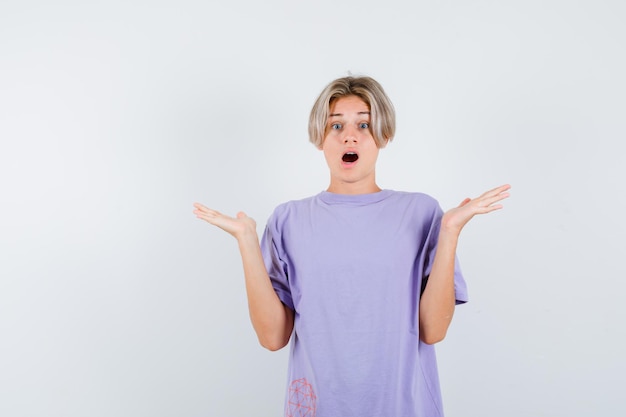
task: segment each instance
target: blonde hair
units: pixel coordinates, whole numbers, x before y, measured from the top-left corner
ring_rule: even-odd
[[[310,114],[308,130],[309,134],[309,139],[316,147],[320,148],[324,141],[330,106],[337,99],[348,96],[356,96],[363,100],[368,106],[370,110],[370,127],[372,135],[378,147],[382,149],[388,142],[392,140],[395,133],[395,110],[392,103],[379,83],[371,77],[363,76],[354,77],[349,75],[348,77],[339,78],[329,83],[321,93],[314,104]]]

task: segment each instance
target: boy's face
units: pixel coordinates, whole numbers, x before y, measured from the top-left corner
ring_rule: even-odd
[[[375,166],[379,150],[370,130],[370,108],[361,98],[354,96],[346,96],[336,100],[331,104],[323,142],[321,147],[330,170],[331,182],[328,191],[345,194],[356,194],[376,192],[380,190],[375,181]]]

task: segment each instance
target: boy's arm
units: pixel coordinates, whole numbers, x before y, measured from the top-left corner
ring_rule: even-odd
[[[436,253],[426,287],[420,299],[419,315],[420,338],[424,343],[432,344],[441,341],[445,336],[453,316],[456,301],[455,297],[454,278],[455,258],[459,235],[464,226],[477,214],[485,214],[502,208],[502,205],[496,203],[508,197],[510,185],[504,185],[486,192],[479,197],[474,199],[467,198],[457,207],[450,210],[443,215],[440,228]]]
[[[242,260],[251,321],[261,345],[272,351],[280,349],[288,344],[294,325],[294,314],[292,310],[281,302],[273,288],[264,263],[256,230],[256,224],[254,220],[243,213],[238,213],[235,219],[196,203],[194,213],[198,217],[226,231],[237,239]]]
[[[256,231],[241,238],[238,241],[243,264],[250,317],[260,343],[264,347],[273,351],[280,349],[288,344],[294,325],[294,314],[292,310],[281,302],[272,285],[264,263]]]
[[[427,284],[421,296],[419,310],[420,339],[427,344],[434,344],[444,339],[453,316],[456,301],[455,297],[454,278],[455,257],[458,238],[458,233],[446,231],[442,228],[439,234],[437,247],[435,256]]]

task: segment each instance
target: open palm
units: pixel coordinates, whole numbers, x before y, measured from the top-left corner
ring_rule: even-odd
[[[238,239],[242,237],[247,233],[251,232],[256,233],[256,223],[253,219],[249,217],[243,212],[239,212],[236,217],[227,216],[217,211],[195,202],[193,212],[198,218],[206,221],[211,224],[216,226],[227,232]]]
[[[502,208],[502,204],[496,204],[509,196],[508,190],[512,187],[506,184],[487,191],[478,197],[473,199],[467,198],[462,201],[459,206],[449,210],[444,215],[442,221],[442,228],[460,233],[461,229],[476,215],[489,213]]]

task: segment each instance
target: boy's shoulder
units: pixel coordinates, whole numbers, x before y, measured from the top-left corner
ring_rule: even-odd
[[[392,194],[391,195],[398,199],[409,200],[419,202],[423,204],[437,204],[438,206],[438,201],[430,195],[422,192],[404,191],[400,191],[390,190]]]
[[[293,213],[295,211],[299,211],[303,209],[311,206],[317,196],[318,195],[314,195],[308,197],[297,199],[288,200],[276,205],[270,217],[270,220],[277,220],[281,218],[285,218],[289,213]]]
[[[319,194],[315,195],[297,199],[288,200],[281,203],[276,206],[274,211],[285,211],[290,209],[299,207],[304,206],[308,206],[315,201]]]

